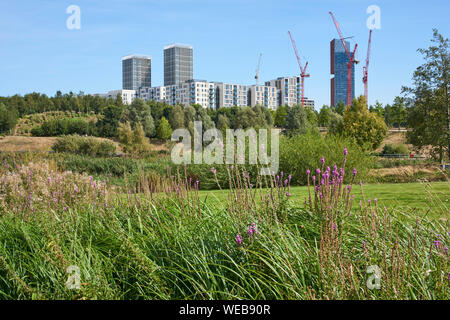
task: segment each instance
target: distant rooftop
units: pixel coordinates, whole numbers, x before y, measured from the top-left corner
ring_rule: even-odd
[[[169,45],[168,45],[164,47],[164,50],[169,49],[175,47],[185,48],[189,49],[193,49],[194,48],[190,45],[182,44],[178,43],[174,43]]]
[[[132,54],[134,55],[129,55],[122,57],[122,60],[128,60],[126,59],[136,58],[151,59],[151,56],[149,55],[144,55],[136,54]]]

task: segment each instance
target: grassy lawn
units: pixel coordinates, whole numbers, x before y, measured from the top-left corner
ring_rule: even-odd
[[[421,183],[387,184],[369,184],[363,186],[363,191],[366,199],[372,199],[376,198],[380,207],[385,206],[390,209],[396,209],[400,210],[409,209],[408,212],[417,212],[418,215],[422,216],[426,214],[431,217],[448,219],[450,216],[449,210],[450,204],[450,183],[446,182],[434,182],[429,184]],[[228,190],[216,190],[214,191],[200,191],[200,196],[210,204],[215,205],[226,205]],[[292,201],[303,203],[308,194],[307,187],[291,187]],[[353,192],[355,196],[354,208],[359,207],[359,201],[361,198],[361,189],[359,185],[353,185]]]

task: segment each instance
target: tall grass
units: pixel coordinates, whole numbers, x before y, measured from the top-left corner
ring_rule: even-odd
[[[191,179],[184,168],[171,172],[165,180],[157,183],[149,180],[147,192],[134,193],[126,189],[117,190],[102,185],[106,192],[94,192],[90,178],[82,175],[72,178],[86,191],[86,196],[78,197],[68,206],[58,202],[39,206],[40,210],[16,211],[21,202],[8,201],[0,208],[0,296],[4,299],[449,299],[450,273],[447,248],[450,239],[448,219],[417,219],[410,213],[387,209],[375,199],[365,199],[355,205],[352,200],[352,188],[360,187],[357,173],[346,167],[344,154],[339,166],[327,168],[327,159],[322,160],[319,168],[312,168],[304,175],[310,186],[310,195],[301,203],[290,198],[290,178],[288,173],[257,177],[252,181],[243,167],[235,165],[225,168],[228,179],[228,199],[225,206],[206,205],[198,195],[199,181]],[[33,171],[31,179],[28,169],[4,164],[1,170],[1,177],[24,174],[19,190],[47,178],[51,167]],[[65,270],[71,265],[79,266],[81,274],[81,289],[70,290],[65,285],[68,275]],[[380,289],[369,289],[367,267],[376,265],[381,270]],[[0,192],[3,200],[6,194],[21,199],[10,182]],[[217,168],[211,168],[209,179],[216,180]],[[437,203],[444,212],[449,212],[443,203]],[[67,183],[68,200],[73,192]],[[353,206],[360,207],[357,212],[349,210]],[[39,192],[35,187],[31,187],[32,194]]]

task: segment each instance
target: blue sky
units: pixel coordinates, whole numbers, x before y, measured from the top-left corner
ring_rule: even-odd
[[[316,100],[316,109],[330,102],[330,73],[329,43],[337,34],[328,11],[333,11],[345,36],[354,36],[351,43],[358,42],[358,57],[362,62],[356,68],[356,95],[363,94],[362,69],[366,54],[368,36],[366,8],[370,5],[378,5],[381,10],[381,30],[374,30],[369,71],[369,102],[390,103],[400,92],[401,86],[410,84],[413,70],[423,62],[417,48],[429,46],[433,28],[437,28],[445,37],[449,37],[450,25],[450,0],[411,1],[395,0],[341,0],[337,1],[323,0],[226,0],[69,0],[0,0],[0,96],[23,94],[35,91],[54,96],[57,91],[95,93],[122,88],[121,57],[133,53],[152,55],[152,86],[163,85],[163,46],[175,42],[194,45],[194,78],[252,85],[259,53],[263,53],[260,72],[260,82],[283,76],[297,75],[299,70],[287,31],[292,32],[303,62],[309,61],[308,69],[311,75],[305,84],[306,96]],[[81,30],[66,29],[68,5],[78,5],[81,10]]]

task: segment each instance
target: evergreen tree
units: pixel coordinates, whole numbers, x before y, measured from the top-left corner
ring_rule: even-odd
[[[172,134],[172,130],[168,121],[165,117],[162,117],[157,128],[157,136],[159,139],[166,140],[170,139]]]

